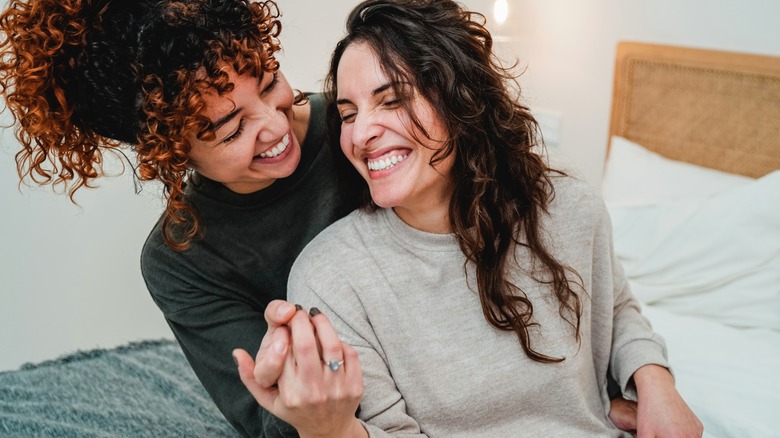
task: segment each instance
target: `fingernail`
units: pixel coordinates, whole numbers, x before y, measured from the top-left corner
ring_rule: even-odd
[[[282,342],[278,342],[274,343],[273,348],[276,353],[283,354],[286,352],[286,343]]]
[[[299,311],[304,309],[303,308],[301,305],[297,304],[295,304],[296,311],[297,310]]]
[[[232,353],[231,356],[232,357],[234,362],[237,367],[238,367],[238,361],[235,355],[235,353]]]
[[[312,307],[309,312],[310,316],[313,317],[314,317],[320,314],[321,312],[318,308],[314,307]]]

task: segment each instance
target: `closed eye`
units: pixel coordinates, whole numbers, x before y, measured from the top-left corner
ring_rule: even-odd
[[[356,117],[356,113],[344,113],[340,114],[341,123],[349,123],[353,121],[354,121],[355,117]]]
[[[261,94],[262,95],[268,94],[270,92],[275,88],[279,81],[278,72],[274,72],[272,76],[272,78],[271,82],[262,89]]]
[[[400,106],[401,100],[400,98],[397,98],[395,94],[391,94],[384,97],[381,102],[381,105],[386,108],[392,108],[392,109],[396,108]]]
[[[241,119],[237,128],[234,132],[220,142],[222,144],[228,144],[230,143],[241,135],[243,131],[244,127],[244,121],[245,120]]]

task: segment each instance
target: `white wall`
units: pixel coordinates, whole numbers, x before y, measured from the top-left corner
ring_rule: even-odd
[[[109,347],[132,340],[171,336],[141,279],[138,262],[141,245],[162,208],[156,187],[147,187],[142,195],[135,195],[129,174],[101,180],[97,189],[82,189],[77,195],[78,207],[71,205],[66,196],[53,194],[50,188],[18,190],[13,158],[17,146],[10,130],[2,131],[0,155],[0,370],[12,368],[26,361],[38,361],[78,349]],[[712,1],[696,0],[601,0],[579,1],[549,0],[510,0],[510,24],[495,31],[513,36],[515,40],[498,45],[503,56],[517,55],[528,68],[521,81],[529,104],[535,109],[562,115],[562,126],[559,150],[573,161],[586,179],[595,185],[599,182],[607,137],[615,45],[618,40],[635,40],[780,55],[780,3],[773,0]],[[281,66],[293,86],[308,91],[319,91],[333,45],[340,38],[346,13],[358,1],[346,0],[319,1],[279,0],[283,15]],[[489,15],[493,2],[488,0],[463,0],[466,5]]]
[[[597,0],[581,1],[559,0],[509,0],[511,15],[506,25],[498,30],[514,37],[514,41],[502,44],[501,50],[516,54],[528,68],[521,81],[527,99],[532,109],[551,111],[562,116],[560,149],[581,171],[582,176],[595,185],[600,181],[608,134],[615,49],[618,41],[626,40],[775,55],[780,55],[780,2],[772,0],[744,0],[738,1],[716,0]],[[489,10],[488,0],[467,0],[466,4],[476,8],[481,6]]]
[[[25,362],[36,362],[79,349],[112,346],[129,341],[150,338],[173,337],[149,295],[142,280],[139,267],[140,247],[162,208],[157,190],[152,185],[136,196],[130,175],[102,179],[97,189],[81,189],[75,197],[80,206],[73,205],[65,195],[55,195],[50,187],[19,187],[13,155],[18,148],[10,130],[3,130],[0,151],[0,228],[0,370],[15,368]],[[117,160],[109,160],[112,168],[119,169]]]

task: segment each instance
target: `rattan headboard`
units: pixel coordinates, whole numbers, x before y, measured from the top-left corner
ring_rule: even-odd
[[[780,57],[765,56],[639,43],[620,42],[617,49],[610,134],[624,137],[667,157],[725,171],[754,177],[758,177],[780,168]]]

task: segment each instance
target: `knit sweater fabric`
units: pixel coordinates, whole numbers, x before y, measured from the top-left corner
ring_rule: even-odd
[[[289,300],[325,312],[344,341],[358,349],[365,387],[359,415],[372,437],[399,435],[441,437],[627,437],[631,435],[616,429],[608,417],[607,374],[611,373],[627,398],[635,398],[631,375],[646,363],[668,366],[663,339],[652,331],[629,287],[612,247],[610,221],[602,200],[583,183],[568,177],[554,177],[555,196],[542,220],[542,238],[557,261],[578,271],[585,289],[579,343],[575,339],[574,328],[560,317],[558,302],[549,286],[534,281],[529,274],[534,268],[529,251],[516,245],[515,259],[508,271],[509,279],[524,292],[533,304],[533,319],[538,325],[530,328],[532,347],[545,355],[566,359],[549,365],[528,359],[514,333],[496,329],[486,321],[479,301],[474,266],[467,263],[453,235],[425,233],[407,225],[388,208],[374,212],[356,211],[326,229],[306,247],[292,268],[288,290]]]

